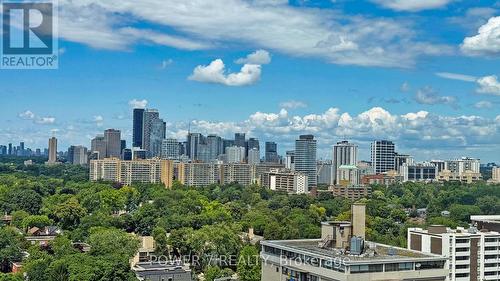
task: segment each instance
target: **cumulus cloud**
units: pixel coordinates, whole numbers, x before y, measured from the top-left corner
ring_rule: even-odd
[[[136,99],[132,99],[134,100],[130,100],[128,103],[131,108],[140,108],[142,109],[147,107],[148,101],[145,99],[140,100]]]
[[[271,56],[269,52],[265,50],[258,50],[248,55],[244,58],[240,58],[235,61],[236,63],[241,64],[255,64],[259,65],[268,64],[271,62]]]
[[[18,114],[19,117],[26,120],[33,120],[35,118],[35,114],[31,111],[29,110],[27,110],[23,112]]]
[[[93,121],[94,123],[95,121],[95,124],[99,127],[103,126],[104,122],[104,118],[100,115],[96,115],[98,116],[94,116]]]
[[[434,9],[443,7],[453,1],[451,0],[371,0],[375,3],[387,8],[398,11],[409,11],[414,12],[423,10]]]
[[[477,90],[478,93],[484,94],[488,94],[498,96],[500,96],[500,82],[498,81],[498,77],[494,75],[490,75],[492,76],[487,76],[479,78],[477,82],[479,86]]]
[[[256,83],[260,79],[261,73],[261,66],[254,64],[244,64],[239,72],[226,74],[225,63],[220,59],[216,59],[208,65],[200,65],[195,68],[191,76],[187,77],[190,80],[201,82],[222,84],[228,86],[243,86],[250,85]]]
[[[307,104],[301,101],[293,100],[288,100],[290,101],[285,101],[280,103],[279,106],[286,109],[292,109],[303,108],[307,107]]]
[[[461,50],[465,53],[471,55],[485,55],[487,56],[500,54],[500,16],[489,18],[488,22],[480,27],[477,34],[470,37],[466,37],[461,45]]]
[[[414,28],[411,20],[403,20],[344,14],[340,11],[293,6],[282,0],[244,0],[216,1],[194,0],[187,5],[176,0],[154,0],[143,2],[132,0],[91,0],[81,1],[61,0],[59,17],[61,37],[69,41],[85,44],[94,48],[120,50],[128,50],[131,46],[142,43],[162,45],[181,49],[194,50],[214,48],[228,44],[246,46],[250,45],[294,56],[320,58],[331,63],[367,66],[412,67],[418,57],[447,54],[453,51],[451,47],[421,40]],[[405,1],[424,3],[406,8],[394,0],[395,4],[390,5],[403,10],[418,10],[430,6],[431,0]],[[153,24],[151,29],[144,29],[140,24],[142,20]],[[440,5],[447,0],[432,0]]]
[[[457,101],[456,97],[450,96],[441,96],[437,91],[430,87],[425,87],[423,88],[418,90],[415,95],[415,101],[420,104],[433,105],[438,104],[442,104],[449,105],[455,108],[457,107]]]
[[[493,107],[493,103],[488,101],[480,101],[474,104],[474,106],[475,108],[480,109],[488,109]]]

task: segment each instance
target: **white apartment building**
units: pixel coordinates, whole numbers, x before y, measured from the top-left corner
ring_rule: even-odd
[[[290,193],[298,194],[302,194],[307,193],[308,179],[307,175],[303,173],[288,170],[284,169],[272,169],[268,172],[263,174],[262,177],[261,182],[263,186],[272,190],[279,191],[284,191]]]
[[[492,170],[492,177],[490,182],[495,183],[500,183],[500,167],[493,167]]]
[[[245,159],[245,147],[235,146],[230,146],[232,147],[227,147],[225,152],[227,159],[227,163],[243,163]]]
[[[495,231],[482,230],[478,232],[477,228],[472,227],[468,229],[462,228],[452,229],[442,226],[431,226],[427,229],[415,228],[408,229],[408,248],[425,253],[430,253],[444,256],[448,260],[446,265],[449,270],[449,274],[446,280],[451,281],[469,281],[500,280],[500,233]]]

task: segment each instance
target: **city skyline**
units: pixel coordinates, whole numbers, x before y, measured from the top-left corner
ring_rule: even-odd
[[[214,133],[226,138],[239,131],[262,142],[271,141],[278,142],[280,155],[293,148],[295,138],[302,134],[314,134],[318,140],[318,158],[331,158],[331,147],[340,140],[347,139],[360,145],[360,159],[369,159],[369,143],[375,139],[387,139],[397,143],[399,151],[424,159],[457,157],[468,155],[490,162],[499,161],[493,157],[500,146],[499,83],[497,38],[489,34],[499,29],[499,1],[416,3],[412,1],[278,1],[234,1],[212,1],[210,5],[195,1],[189,14],[185,14],[176,2],[151,2],[152,6],[130,11],[126,4],[109,5],[95,1],[86,4],[61,1],[59,70],[26,71],[3,70],[0,79],[4,86],[0,96],[3,102],[1,118],[5,125],[0,128],[0,143],[17,143],[23,139],[29,147],[43,147],[54,131],[63,149],[71,145],[86,145],[97,133],[109,128],[119,129],[127,143],[132,142],[132,109],[137,106],[159,109],[166,123],[167,137],[184,138],[189,130],[207,135]],[[75,9],[88,9],[88,13],[77,13],[83,22],[100,22],[93,28],[97,33],[89,37],[88,28],[72,21]],[[225,16],[218,13],[222,6],[234,8],[235,16]],[[117,14],[129,14],[136,22],[125,22]],[[245,29],[242,14],[247,17],[253,28]],[[210,22],[203,16],[205,12],[213,17]],[[107,20],[85,21],[94,17]]]

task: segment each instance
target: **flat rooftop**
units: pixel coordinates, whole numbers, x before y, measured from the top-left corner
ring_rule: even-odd
[[[322,248],[318,246],[322,239],[304,239],[302,240],[287,240],[261,241],[262,245],[273,247],[297,253],[313,256],[324,259],[341,258],[347,258],[350,260],[346,264],[358,263],[383,262],[394,262],[434,260],[444,260],[445,258],[438,255],[423,253],[398,247],[391,246],[367,241],[365,241],[365,246],[369,245],[369,248],[374,250],[374,254],[365,253],[361,255],[352,255],[340,249],[332,248]]]

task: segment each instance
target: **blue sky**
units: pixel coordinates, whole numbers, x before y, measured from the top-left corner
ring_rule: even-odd
[[[192,129],[206,134],[215,133],[228,137],[238,130],[263,141],[272,140],[279,142],[281,152],[293,148],[293,140],[301,133],[314,133],[318,138],[321,158],[331,157],[330,146],[343,137],[359,143],[363,157],[368,158],[368,141],[377,138],[387,138],[396,141],[399,151],[414,154],[418,160],[472,156],[488,161],[500,161],[500,84],[497,77],[500,73],[500,1],[409,0],[335,1],[233,0],[191,1],[155,0],[140,2],[128,0],[59,0],[59,37],[60,57],[58,70],[0,70],[2,108],[0,116],[4,122],[0,129],[0,143],[25,141],[29,147],[44,147],[53,131],[59,137],[61,149],[73,144],[90,145],[90,138],[107,128],[120,128],[128,141],[131,136],[131,107],[138,106],[157,108],[168,123],[168,135],[183,140],[190,121]]]

